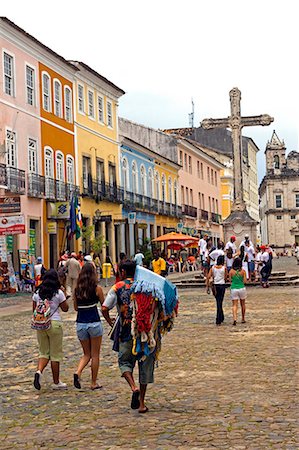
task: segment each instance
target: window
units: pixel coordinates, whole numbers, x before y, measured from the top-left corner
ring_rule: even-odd
[[[168,185],[169,199],[169,203],[172,203],[172,179],[170,176],[168,179]]]
[[[215,186],[219,185],[218,184],[218,178],[217,180],[218,176],[217,178],[217,173],[215,170]]]
[[[109,184],[115,186],[116,184],[116,168],[115,164],[113,164],[109,162],[108,168]]]
[[[281,194],[277,194],[276,196],[275,194],[275,207],[277,208],[281,208],[282,206],[282,196]]]
[[[17,167],[17,163],[16,159],[17,155],[16,150],[16,133],[10,130],[6,130],[6,162],[7,166],[12,167]]]
[[[155,172],[155,191],[156,199],[159,200],[160,198],[159,181],[159,176],[158,172]]]
[[[161,183],[162,181],[162,198],[163,204],[166,200],[166,179],[164,174],[162,174]]]
[[[113,126],[112,115],[112,104],[111,102],[107,102],[107,123],[109,127],[112,127]]]
[[[210,213],[211,211],[211,198],[212,197],[208,196],[209,211]]]
[[[182,167],[183,165],[183,153],[181,150],[179,153],[179,163]]]
[[[204,174],[203,163],[201,163],[201,178],[204,179]]]
[[[137,166],[135,161],[133,161],[132,166],[132,191],[133,193],[137,193],[138,191],[138,179]]]
[[[200,163],[201,162],[197,161],[197,177],[200,178]]]
[[[185,152],[184,157],[184,167],[185,171],[189,170],[187,168],[187,155]]]
[[[153,198],[153,173],[151,168],[149,168],[148,173],[148,196],[151,198]]]
[[[123,156],[122,163],[122,173],[123,187],[124,191],[128,191],[129,189],[129,179],[128,166],[128,162],[126,158],[124,157]]]
[[[64,106],[65,112],[64,110],[65,120],[68,122],[72,122],[72,92],[70,88],[66,86],[65,85],[64,94]]]
[[[92,193],[93,191],[91,172],[91,161],[89,157],[87,157],[83,156],[82,163],[82,168],[83,184],[83,188],[89,192],[87,193]]]
[[[185,204],[184,188],[184,186],[181,186],[181,203],[184,204]]]
[[[279,169],[280,165],[279,157],[280,156],[276,155],[274,157],[274,169]]]
[[[176,206],[178,202],[177,189],[177,180],[174,180],[174,203]]]
[[[140,169],[141,185],[141,195],[146,196],[146,174],[144,165],[141,165]]]
[[[66,169],[67,183],[71,185],[73,185],[75,184],[74,165],[74,159],[72,156],[68,155],[66,161]]]
[[[186,186],[185,191],[185,197],[186,205],[189,205],[189,190]]]
[[[51,95],[50,78],[48,74],[47,73],[43,73],[42,80],[43,101],[43,109],[46,111],[50,112],[51,110]]]
[[[296,215],[291,215],[290,218],[293,219],[291,220],[296,219]]]
[[[214,184],[214,172],[212,168],[211,171],[211,183]]]
[[[53,150],[49,148],[45,148],[45,177],[48,178],[54,178],[53,161]]]
[[[104,115],[103,98],[100,96],[98,96],[98,118],[99,122],[104,123]]]
[[[82,85],[78,84],[78,110],[80,113],[84,113],[85,108],[84,101],[84,89]]]
[[[7,95],[14,96],[15,87],[14,84],[14,60],[13,56],[8,54],[9,53],[4,52],[3,55],[4,76],[4,91]]]
[[[212,198],[212,212],[215,212],[215,200],[216,199]]]
[[[190,155],[188,158],[189,163],[188,168],[189,173],[192,174],[192,159]]]
[[[211,168],[207,167],[207,177],[209,184],[210,182],[210,169]]]
[[[28,168],[30,173],[38,173],[37,153],[37,141],[33,139],[29,138],[28,145]]]
[[[202,195],[202,200],[201,205],[202,203],[202,209],[205,210],[205,198],[203,193]]]
[[[54,80],[54,112],[57,117],[61,117],[62,116],[61,111],[61,84],[58,80]]]
[[[277,215],[279,216],[276,216],[277,221],[278,220],[282,220],[282,216],[281,215]]]
[[[193,189],[190,189],[190,205],[193,206]]]
[[[88,115],[92,118],[94,118],[94,96],[93,92],[89,90],[88,93]]]
[[[198,196],[198,201],[199,209],[202,209],[201,202],[201,194],[199,191]]]
[[[64,154],[59,151],[57,151],[56,154],[56,179],[59,181],[64,181]]]
[[[26,66],[26,98],[27,104],[34,106],[35,104],[35,70],[31,67],[27,65]]]
[[[104,161],[97,158],[96,164],[96,168],[97,174],[96,172],[97,178],[97,182],[102,184],[105,183],[104,163]]]
[[[216,211],[217,215],[219,210],[218,209],[218,201],[216,198]]]
[[[295,194],[295,204],[296,208],[299,208],[299,194]]]

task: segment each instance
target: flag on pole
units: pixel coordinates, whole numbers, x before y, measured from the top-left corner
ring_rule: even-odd
[[[73,196],[70,203],[70,222],[69,235],[69,239],[71,239],[75,234],[76,240],[80,238],[81,234],[82,226],[82,220],[79,201],[77,196]]]

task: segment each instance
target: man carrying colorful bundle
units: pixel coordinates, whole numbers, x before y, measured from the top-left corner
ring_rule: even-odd
[[[138,413],[145,413],[149,411],[145,403],[145,396],[148,383],[154,383],[154,368],[161,345],[161,333],[171,330],[174,313],[177,308],[177,299],[176,288],[165,279],[142,267],[136,268],[135,262],[127,260],[119,266],[121,281],[115,284],[110,290],[102,306],[102,314],[111,327],[115,324],[109,315],[109,311],[116,305],[118,312],[118,317],[113,334],[113,350],[118,351],[118,361],[121,374],[127,381],[132,391],[131,408],[138,409]],[[133,372],[137,360],[139,371],[139,389],[135,383]]]

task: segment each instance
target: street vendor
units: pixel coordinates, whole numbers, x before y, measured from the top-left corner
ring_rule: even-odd
[[[177,298],[175,286],[173,291],[169,286],[172,285],[167,280],[140,266],[136,269],[135,261],[125,260],[119,267],[121,281],[115,284],[110,290],[102,306],[102,314],[111,327],[114,327],[113,335],[114,341],[113,350],[118,351],[118,362],[121,373],[132,390],[131,409],[138,409],[139,414],[148,412],[148,408],[145,404],[145,396],[148,384],[154,382],[154,367],[161,345],[161,333],[171,330],[173,313],[177,305]],[[133,372],[136,362],[138,362],[139,374],[139,388],[135,382]],[[118,311],[118,316],[116,325],[108,312],[116,306]],[[163,285],[168,282],[168,304],[166,306]],[[139,273],[137,280],[135,271]],[[157,278],[158,283],[154,282]]]

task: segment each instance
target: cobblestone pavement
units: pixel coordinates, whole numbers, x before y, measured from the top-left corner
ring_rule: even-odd
[[[98,392],[89,390],[89,368],[84,372],[83,388],[80,392],[72,387],[72,376],[81,352],[75,333],[73,311],[64,315],[64,333],[65,355],[60,378],[69,384],[68,391],[50,391],[50,369],[46,369],[42,391],[36,392],[31,384],[36,367],[37,347],[35,335],[29,326],[30,312],[1,318],[0,382],[1,408],[0,428],[1,449],[56,449],[60,448],[79,449],[174,449],[294,449],[298,449],[298,391],[298,314],[296,306],[299,289],[291,288],[248,289],[247,323],[232,327],[231,308],[228,291],[225,300],[225,321],[222,327],[215,327],[215,302],[212,296],[200,291],[181,292],[179,316],[171,333],[163,338],[160,366],[155,373],[155,384],[148,389],[148,414],[141,415],[130,409],[130,393],[124,380],[120,378],[116,358],[107,335],[108,327],[104,324],[104,339],[99,379],[104,388]]]

